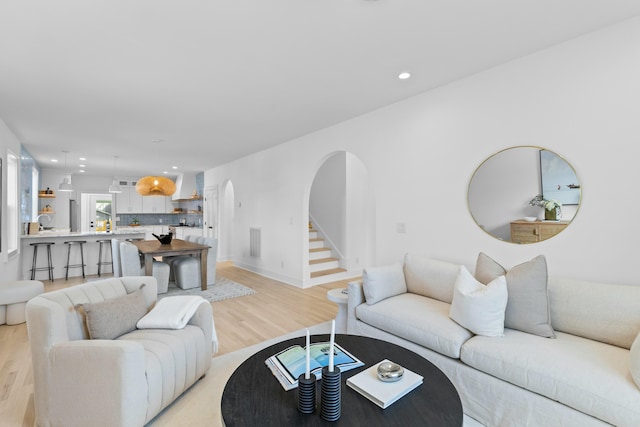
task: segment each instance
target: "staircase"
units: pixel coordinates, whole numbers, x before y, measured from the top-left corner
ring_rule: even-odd
[[[318,232],[312,228],[312,224],[309,222],[309,261],[311,285],[316,285],[344,279],[346,278],[346,270],[339,267],[339,259],[332,256],[332,252],[330,248],[325,247],[324,239],[318,237]]]

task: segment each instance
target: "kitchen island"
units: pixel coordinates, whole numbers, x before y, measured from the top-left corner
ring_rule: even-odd
[[[79,232],[57,231],[42,231],[37,234],[21,236],[21,264],[20,271],[24,280],[30,279],[34,247],[30,246],[31,243],[42,242],[54,242],[51,247],[54,279],[64,279],[68,246],[63,243],[67,241],[74,241],[85,240],[84,249],[85,275],[97,275],[99,247],[98,240],[115,238],[121,240],[132,238],[145,238],[146,228],[136,229],[127,228],[122,230],[117,229],[112,232]],[[37,267],[43,267],[47,265],[47,257],[45,247],[40,247],[38,251],[38,262]],[[77,248],[72,248],[70,264],[80,264],[80,258]],[[83,271],[79,268],[69,269],[69,277],[81,276]],[[46,271],[37,271],[35,280],[48,280]],[[103,260],[111,261],[111,253],[109,248],[108,255],[103,254]],[[112,270],[107,267],[105,272],[110,274]]]

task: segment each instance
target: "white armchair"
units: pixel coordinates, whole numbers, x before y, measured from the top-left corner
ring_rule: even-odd
[[[35,391],[36,426],[142,426],[148,422],[205,374],[210,367],[212,354],[217,347],[211,304],[201,304],[185,328],[174,330],[145,329],[132,331],[114,339],[90,339],[82,313],[77,308],[79,304],[97,303],[128,295],[138,290],[143,282],[142,294],[149,309],[157,299],[156,280],[149,276],[104,279],[40,295],[28,301],[26,311],[28,332],[32,355]]]

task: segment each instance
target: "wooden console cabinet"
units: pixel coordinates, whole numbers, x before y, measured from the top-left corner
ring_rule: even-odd
[[[570,221],[535,221],[531,222],[524,220],[517,220],[512,222],[511,223],[511,242],[520,244],[527,243],[532,243],[542,241],[554,236],[566,228]]]

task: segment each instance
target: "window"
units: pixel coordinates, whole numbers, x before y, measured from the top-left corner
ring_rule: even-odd
[[[19,170],[18,165],[18,157],[13,153],[9,151],[7,158],[7,208],[5,220],[7,235],[7,253],[10,255],[18,252],[19,236],[18,215],[19,209],[18,187],[19,189],[18,174]]]

